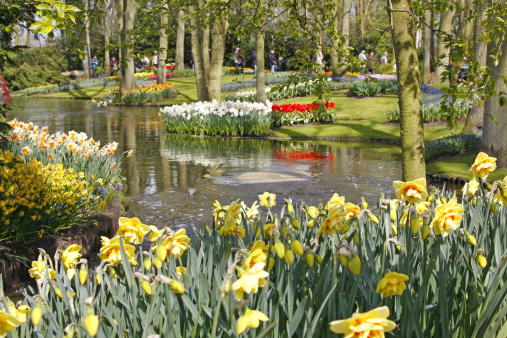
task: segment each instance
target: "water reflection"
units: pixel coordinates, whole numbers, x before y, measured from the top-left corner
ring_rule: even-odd
[[[59,100],[31,98],[14,98],[13,103],[24,109],[12,112],[10,117],[49,127],[50,132],[73,130],[86,133],[102,143],[118,142],[120,152],[134,149],[134,156],[124,161],[122,174],[126,179],[125,193],[129,198],[130,206],[129,215],[136,215],[147,223],[161,226],[169,224],[200,224],[204,221],[209,221],[213,201],[217,199],[226,204],[239,197],[250,205],[265,190],[282,197],[290,196],[297,201],[303,199],[310,204],[324,203],[335,192],[346,196],[349,201],[357,203],[362,195],[372,204],[381,192],[392,192],[392,181],[401,177],[400,151],[399,147],[382,144],[367,144],[336,142],[298,141],[279,141],[255,139],[213,138],[167,135],[157,109],[152,107],[97,107],[83,100]]]

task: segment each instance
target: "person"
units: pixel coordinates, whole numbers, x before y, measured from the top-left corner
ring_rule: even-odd
[[[193,53],[191,52],[190,51],[189,58],[189,64],[191,69],[195,69],[195,66],[193,57]]]
[[[91,61],[91,67],[93,71],[93,73],[92,77],[97,77],[97,68],[99,64],[99,62],[96,55],[95,55]]]
[[[268,62],[271,68],[271,72],[275,72],[276,71],[277,63],[276,58],[274,54],[274,50],[270,50],[270,54],[268,56]]]
[[[110,62],[110,73],[112,77],[114,74],[115,69],[116,71],[117,62],[114,56],[113,56]]]
[[[253,70],[254,68],[254,72],[256,75],[257,71],[257,57],[256,50],[254,50],[251,55]]]
[[[246,66],[245,60],[242,54],[239,54],[239,66],[241,70],[241,74],[242,73],[244,72],[245,64]]]
[[[279,67],[279,71],[288,71],[290,67],[290,63],[285,59],[281,56],[279,56],[279,60],[278,63]]]
[[[363,65],[361,67],[361,73],[364,73],[365,67],[365,65],[364,65],[367,60],[367,58],[365,54],[366,53],[365,50],[362,50],[360,54],[358,55],[358,59]]]
[[[376,59],[374,55],[374,52],[371,52],[369,57],[368,58],[368,73],[370,74],[374,74],[375,70],[376,63]]]
[[[233,66],[234,64],[235,68],[234,74],[239,74],[239,68],[238,70],[240,63],[240,56],[239,58],[240,48],[238,47],[236,47],[235,51],[232,58]]]
[[[158,58],[157,51],[154,51],[154,54],[152,58],[152,64],[155,69],[158,67]]]
[[[464,57],[464,62],[459,73],[458,74],[458,84],[460,84],[464,81],[463,80],[467,81],[467,76],[469,73],[469,66],[467,62],[468,61],[466,57]]]
[[[142,63],[139,51],[137,54],[134,63],[135,61],[134,68],[134,73],[136,73],[139,68],[139,71],[142,67]]]
[[[142,62],[142,64],[143,68],[147,68],[149,64],[149,60],[147,56],[145,54]]]
[[[389,53],[385,52],[384,53],[380,60],[380,64],[382,65],[386,65],[388,63],[388,59],[387,58],[388,54]]]

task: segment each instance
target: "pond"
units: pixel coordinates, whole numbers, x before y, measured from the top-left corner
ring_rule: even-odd
[[[122,165],[123,175],[126,179],[125,192],[130,206],[127,217],[137,216],[146,224],[152,224],[160,227],[170,225],[202,225],[204,221],[210,223],[214,200],[219,200],[223,205],[240,198],[250,205],[265,191],[277,194],[279,205],[283,204],[282,198],[290,196],[294,202],[302,200],[311,205],[325,204],[334,192],[346,196],[347,201],[358,203],[363,195],[370,204],[375,202],[382,192],[393,198],[392,181],[401,178],[400,147],[382,144],[337,142],[198,137],[168,134],[156,107],[139,107],[97,106],[84,100],[65,100],[15,97],[12,104],[23,108],[10,113],[9,117],[41,126],[49,126],[49,132],[68,131],[84,132],[102,143],[118,142],[118,153],[134,150],[134,156],[125,159]]]

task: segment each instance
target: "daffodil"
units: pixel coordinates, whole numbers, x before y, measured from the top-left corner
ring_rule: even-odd
[[[137,244],[141,244],[144,240],[144,236],[150,231],[150,227],[146,225],[141,223],[141,221],[137,218],[133,218],[119,217],[119,229],[117,235],[124,238],[127,243]]]
[[[354,313],[351,318],[333,321],[330,324],[330,330],[336,333],[344,334],[344,338],[359,338],[380,337],[384,337],[384,333],[392,331],[396,328],[396,324],[388,319],[390,313],[388,306],[383,306],[364,313]]]
[[[185,251],[189,249],[190,238],[186,234],[186,229],[180,229],[173,234],[174,235],[169,236],[164,240],[163,244],[167,251],[167,253],[176,258],[181,257]]]
[[[122,261],[120,246],[120,241],[122,241],[123,245],[128,261],[133,265],[135,261],[135,247],[131,245],[124,243],[124,241],[121,237],[117,236],[109,240],[108,238],[102,237],[102,241],[103,245],[100,250],[100,259],[107,262],[113,266],[119,265]]]
[[[74,268],[78,261],[81,256],[80,249],[81,251],[82,247],[76,244],[72,244],[65,249],[62,254],[62,258],[64,269],[67,272],[69,280],[72,279],[72,278],[75,273],[75,269]]]
[[[450,230],[456,230],[459,226],[463,216],[464,210],[463,206],[457,202],[457,198],[453,196],[447,203],[440,205],[436,206],[435,214],[432,221],[429,226],[434,229],[435,234],[444,237],[448,236]]]
[[[468,196],[474,195],[477,191],[479,187],[479,182],[474,178],[465,184],[461,191],[464,193],[467,193]]]
[[[259,287],[262,287],[266,285],[266,279],[270,274],[264,270],[265,264],[264,262],[259,262],[243,273],[240,278],[232,284],[232,289],[236,292],[236,296],[239,301],[243,298],[244,293],[257,293]]]
[[[9,313],[7,313],[0,309],[0,337],[4,337],[8,334],[7,333],[15,329],[19,326],[21,325],[21,321],[15,316]]]
[[[317,233],[318,235],[322,234],[327,235],[334,235],[340,228],[349,218],[344,205],[340,206],[336,204],[329,212],[328,216],[324,221],[319,228]]]
[[[269,192],[265,192],[261,195],[258,195],[259,200],[260,202],[260,206],[264,206],[265,207],[270,208],[276,205],[276,194],[270,194]]]
[[[507,175],[500,183],[502,189],[499,188],[494,198],[494,201],[502,205],[507,206],[507,191],[506,193],[507,187]],[[503,189],[503,193],[502,191]]]
[[[379,282],[376,289],[376,293],[382,293],[384,297],[388,297],[394,295],[401,295],[406,288],[405,282],[409,280],[409,278],[407,275],[394,272],[388,272]]]
[[[339,194],[335,193],[328,202],[325,208],[327,210],[331,210],[336,206],[344,206],[345,204],[345,197],[343,196],[339,196]]]
[[[259,327],[260,321],[269,321],[269,318],[263,313],[261,311],[253,310],[246,308],[244,315],[239,318],[237,324],[237,334],[239,335],[240,334],[248,327],[255,329]]]
[[[418,219],[419,227],[422,226],[423,220],[423,218],[421,217],[423,213],[428,211],[428,207],[429,207],[431,203],[429,202],[421,202],[416,204],[417,215]],[[401,227],[405,227],[408,219],[409,208],[406,208],[400,220]]]
[[[428,195],[426,184],[426,178],[421,178],[411,182],[407,182],[397,181],[393,182],[393,188],[396,189],[396,195],[398,200],[403,201],[407,201],[410,203],[414,203],[422,201],[427,199]]]
[[[480,152],[477,156],[470,170],[473,174],[474,178],[487,178],[490,172],[495,170],[497,166],[496,165],[496,161],[497,159],[493,157],[489,157],[486,153]]]
[[[158,229],[156,226],[150,225],[149,228],[151,231],[150,235],[149,237],[151,242],[155,242],[157,238],[158,237],[162,235],[164,231],[163,229]]]
[[[48,273],[51,280],[55,280],[56,273],[53,269],[49,268],[46,267],[46,262],[43,260],[39,259],[38,261],[32,261],[32,268],[29,269],[30,276],[38,281],[42,280],[46,274],[46,268]]]
[[[358,217],[360,213],[360,207],[349,202],[345,204],[345,207],[347,214],[350,218],[354,217]]]

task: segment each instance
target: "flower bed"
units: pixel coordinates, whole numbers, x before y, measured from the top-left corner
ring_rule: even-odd
[[[325,101],[325,107],[320,108],[318,103],[310,104],[295,104],[273,105],[271,109],[275,112],[273,125],[277,127],[282,125],[305,124],[315,122],[328,122],[333,120],[332,116],[329,112],[329,110],[334,108],[335,104],[336,103]]]
[[[397,79],[397,75],[393,75],[375,74],[371,74],[367,75],[361,75],[357,76],[357,79],[360,80],[364,80],[368,78],[383,79]]]
[[[256,79],[252,79],[254,80],[250,80],[241,82],[234,82],[223,84],[221,86],[221,90],[224,91],[235,91],[239,89],[253,87],[257,86],[256,85]],[[287,78],[272,78],[268,79],[265,79],[265,84],[270,84],[281,83],[285,82],[289,79]]]
[[[492,196],[484,193],[489,185],[478,184],[459,200],[450,192],[438,191],[429,195],[424,178],[409,182],[393,182],[396,199],[386,200],[381,196],[375,214],[364,200],[356,206],[335,193],[326,205],[312,206],[281,199],[266,191],[251,206],[237,200],[225,205],[215,201],[211,227],[180,229],[147,227],[138,219],[121,218],[117,238],[103,238],[100,253],[101,264],[90,274],[86,260],[81,260],[80,246],[69,246],[55,261],[42,253],[29,271],[38,284],[37,290],[28,292],[17,306],[8,301],[2,304],[2,319],[11,321],[6,330],[13,331],[15,336],[31,336],[34,331],[43,336],[60,335],[66,328],[74,334],[104,337],[123,336],[125,332],[134,337],[155,335],[231,337],[245,333],[249,336],[273,336],[326,337],[335,332],[346,336],[381,337],[388,331],[397,337],[420,336],[444,337],[452,331],[456,336],[499,337],[506,324],[505,313],[507,233],[505,229],[507,199],[500,190]],[[485,177],[495,162],[485,154],[479,156],[471,170],[479,177]],[[147,235],[151,238],[151,248],[143,253],[139,245]],[[282,209],[275,219],[272,210],[281,204]],[[506,180],[494,184],[506,189]]]
[[[158,75],[156,74],[152,74],[154,75],[149,76],[149,80],[153,80],[157,79]],[[172,72],[167,72],[166,74],[166,78],[170,78],[173,74]]]
[[[2,152],[0,158],[2,165],[0,173],[0,207],[2,211],[0,218],[1,229],[0,234],[0,242],[20,243],[28,240],[35,235],[43,236],[44,232],[53,233],[70,227],[106,207],[107,203],[116,195],[120,185],[120,168],[114,155],[118,144],[112,143],[100,148],[100,143],[88,138],[85,134],[76,132],[48,134],[46,129],[14,120],[8,123],[13,127],[8,136],[8,149]]]
[[[214,102],[202,102],[164,107],[161,111],[169,131],[181,134],[216,135],[264,135],[268,134],[271,126],[271,104],[266,105],[258,103],[232,102]]]
[[[126,91],[121,98],[121,102],[126,104],[139,103],[147,103],[154,102],[169,98],[176,93],[176,85],[170,84],[169,83],[163,84],[151,84],[146,85],[140,85],[135,89],[130,91]],[[120,89],[116,88],[109,91],[106,96],[103,97],[99,103],[99,105],[102,104],[106,106],[108,102],[119,102],[119,90]]]
[[[178,69],[180,70],[175,69],[171,72],[173,72],[173,78],[180,78],[191,77],[195,77],[196,75],[196,74],[194,69]]]
[[[424,122],[435,122],[446,121],[447,115],[443,112],[438,104],[424,104],[423,107],[423,118]],[[457,119],[463,118],[467,118],[470,107],[469,101],[457,101],[454,106]],[[388,121],[393,122],[400,122],[400,114],[399,107],[387,113],[387,117]]]
[[[152,72],[145,71],[143,72],[138,72],[134,74],[134,78],[137,80],[149,80],[150,76],[156,75],[156,73]],[[113,75],[115,76],[110,76],[106,78],[109,80],[119,80],[119,76],[117,75]]]
[[[476,151],[480,149],[481,141],[481,133],[462,133],[448,136],[430,141],[425,141],[425,156],[426,160],[434,159],[440,156],[461,154],[473,151]]]
[[[383,93],[394,92],[397,84],[397,80],[389,78],[387,79],[382,78],[376,81],[357,81],[351,82],[349,87],[349,91],[353,96],[362,97],[368,97]]]

